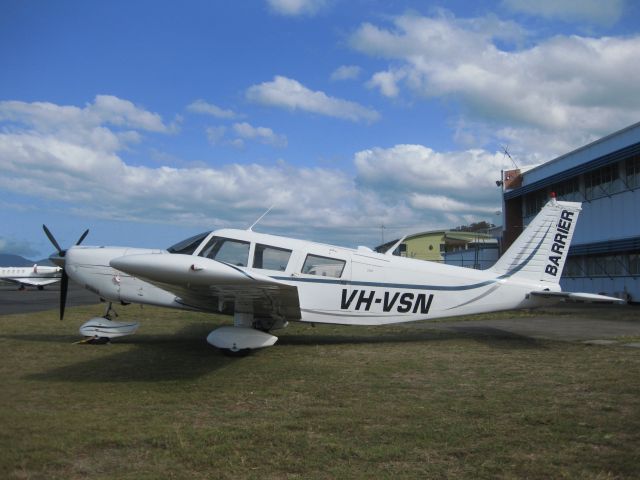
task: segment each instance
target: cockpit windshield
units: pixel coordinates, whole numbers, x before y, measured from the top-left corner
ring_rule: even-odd
[[[182,241],[175,244],[167,249],[168,253],[191,255],[197,248],[210,232],[205,232],[200,234],[190,237]]]
[[[212,237],[199,254],[199,256],[205,257],[238,266],[248,266],[248,259],[250,243],[249,242],[219,237]]]

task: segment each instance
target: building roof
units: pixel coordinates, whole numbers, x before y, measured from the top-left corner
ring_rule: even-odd
[[[486,233],[452,230],[434,230],[432,231],[428,231],[420,232],[408,235],[404,238],[403,243],[420,237],[433,236],[440,236],[447,240],[452,240],[461,241],[469,243],[475,243],[479,240],[483,243],[496,243],[497,241],[495,237]],[[374,250],[379,251],[384,251],[392,246],[400,240],[399,237],[395,239],[375,247]]]
[[[504,198],[508,200],[574,177],[582,173],[596,169],[636,154],[640,154],[640,122],[638,122],[579,148],[522,173],[523,181],[520,187],[504,193]]]

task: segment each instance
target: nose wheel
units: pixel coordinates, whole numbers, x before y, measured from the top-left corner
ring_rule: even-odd
[[[139,322],[119,322],[112,319],[119,317],[112,306],[111,302],[108,303],[104,316],[91,318],[80,327],[79,332],[85,338],[77,343],[100,344],[110,343],[110,339],[130,335],[135,333],[139,326]]]

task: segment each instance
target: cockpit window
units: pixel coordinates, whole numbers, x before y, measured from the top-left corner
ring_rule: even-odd
[[[210,232],[206,232],[190,237],[182,241],[175,244],[167,249],[171,253],[176,254],[180,254],[191,255],[197,248],[204,239]]]
[[[305,274],[340,278],[344,269],[346,261],[334,258],[325,257],[309,254],[305,261],[302,269],[302,273]]]
[[[249,249],[250,243],[248,242],[218,237],[213,237],[198,255],[205,257],[238,266],[248,266]]]
[[[255,268],[281,271],[285,271],[292,252],[291,250],[264,245],[258,243],[255,248],[253,267]]]

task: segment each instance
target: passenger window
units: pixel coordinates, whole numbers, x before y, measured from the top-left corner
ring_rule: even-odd
[[[205,257],[238,266],[247,266],[248,262],[249,246],[249,242],[229,239],[218,237],[213,237],[205,247],[200,254],[200,256]]]
[[[302,269],[302,273],[305,274],[340,278],[344,269],[346,262],[343,260],[308,254]]]
[[[257,244],[255,248],[253,267],[255,268],[281,271],[285,271],[291,254],[291,250],[274,247],[265,245]]]

